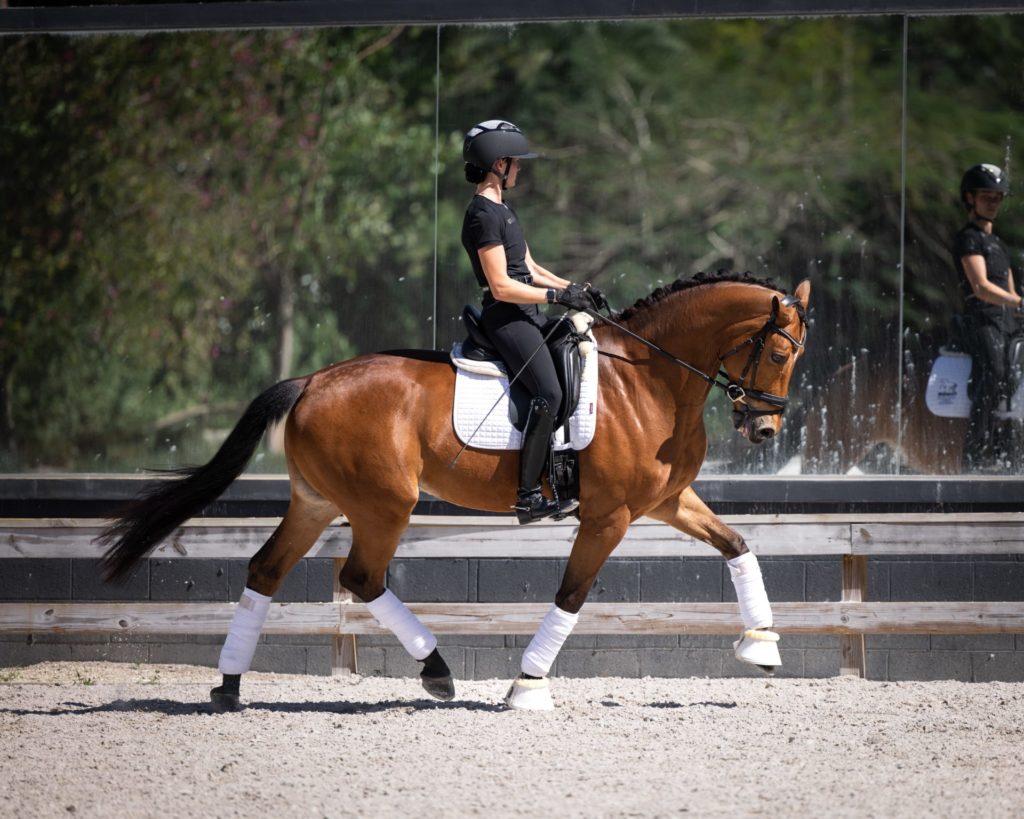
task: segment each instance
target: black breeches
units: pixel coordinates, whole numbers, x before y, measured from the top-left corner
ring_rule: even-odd
[[[553,415],[557,413],[562,401],[562,391],[550,352],[544,340],[555,319],[547,320],[542,328],[532,321],[518,306],[498,303],[487,307],[483,312],[481,321],[490,339],[498,350],[509,370],[510,379],[518,374],[518,379],[534,398],[543,398],[547,403]]]
[[[1011,388],[1007,363],[1009,335],[998,328],[990,325],[983,325],[976,329],[973,363],[977,370],[976,376],[972,373],[971,397],[975,403],[990,411],[1002,401],[1009,398]]]
[[[969,466],[983,464],[1003,455],[1003,443],[999,441],[1000,421],[992,415],[1009,396],[1012,388],[1007,362],[1007,355],[1010,336],[995,326],[981,325],[976,328],[974,335],[970,396],[972,400],[969,428],[966,444],[965,460]]]

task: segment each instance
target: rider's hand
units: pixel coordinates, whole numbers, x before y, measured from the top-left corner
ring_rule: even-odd
[[[594,309],[599,310],[606,309],[610,309],[607,299],[601,290],[589,285],[586,291],[592,302]]]
[[[563,289],[559,289],[555,291],[555,302],[568,308],[583,311],[593,308],[593,303],[591,297],[582,285],[572,283]]]

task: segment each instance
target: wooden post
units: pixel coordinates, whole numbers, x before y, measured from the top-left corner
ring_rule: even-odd
[[[863,602],[867,589],[867,563],[868,559],[866,555],[842,555],[842,602]],[[840,638],[840,675],[856,675],[862,678],[866,678],[866,659],[865,638],[864,634],[842,634]]]
[[[332,674],[347,673],[358,673],[358,665],[356,635],[339,633],[333,638],[331,663]],[[355,604],[352,594],[341,586],[339,578],[341,570],[345,562],[344,558],[333,560],[333,601],[338,604]]]

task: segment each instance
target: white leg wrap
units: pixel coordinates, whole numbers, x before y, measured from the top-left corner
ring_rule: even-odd
[[[772,627],[773,619],[771,609],[766,593],[761,572],[756,556],[752,552],[748,552],[727,562],[737,596],[744,625],[747,629]]]
[[[379,624],[392,632],[411,656],[418,661],[426,659],[437,646],[437,639],[409,609],[388,589],[381,596],[367,603],[367,607]]]
[[[524,653],[521,662],[522,673],[537,677],[543,677],[547,675],[562,646],[574,628],[578,620],[578,614],[570,614],[552,605]]]
[[[271,598],[246,587],[236,608],[231,625],[220,655],[218,667],[222,674],[241,674],[249,671],[261,630],[268,613]]]

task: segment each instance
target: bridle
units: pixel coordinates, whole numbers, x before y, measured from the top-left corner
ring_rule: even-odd
[[[678,365],[697,375],[712,386],[722,389],[733,403],[743,407],[733,411],[733,428],[740,429],[747,420],[765,415],[782,415],[788,404],[788,397],[771,394],[754,387],[758,368],[769,334],[780,335],[790,342],[797,352],[805,347],[807,328],[804,306],[795,295],[787,295],[779,302],[774,301],[771,314],[761,329],[749,338],[719,357],[719,372],[714,376],[710,376],[698,368],[672,355],[662,348],[594,310],[586,310],[588,314],[607,323]],[[776,323],[780,305],[795,308],[800,319],[803,334],[799,340]],[[722,365],[726,359],[748,346],[752,348],[738,380],[732,379]],[[771,409],[756,409],[749,406],[748,398],[769,405]],[[745,386],[749,374],[749,385]]]
[[[742,407],[733,411],[733,424],[735,429],[740,429],[748,420],[767,415],[782,415],[788,404],[788,397],[775,395],[754,388],[761,356],[765,348],[768,335],[772,333],[780,335],[789,341],[798,352],[805,347],[807,331],[804,306],[794,295],[787,295],[781,302],[781,306],[794,306],[801,321],[802,337],[799,341],[791,334],[777,324],[778,306],[774,300],[772,311],[764,326],[751,337],[724,354],[719,359],[720,364],[750,344],[751,352],[737,382],[731,380],[724,368],[720,368],[719,376],[729,379],[723,388],[730,399]],[[772,409],[754,409],[747,402],[748,398],[767,404]],[[748,374],[750,375],[750,386],[744,387]],[[716,386],[722,386],[721,382],[715,381]]]

